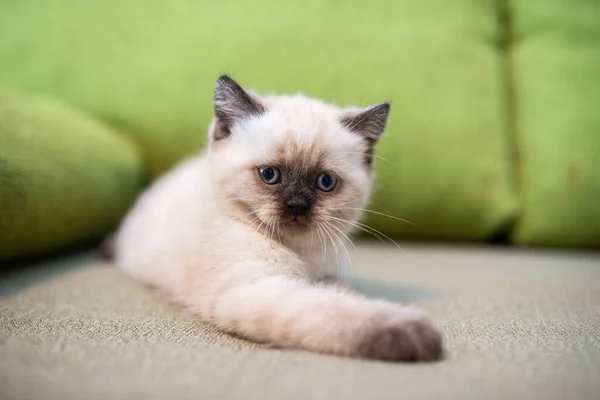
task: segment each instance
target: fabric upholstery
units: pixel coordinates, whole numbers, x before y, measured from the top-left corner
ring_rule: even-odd
[[[374,214],[367,222],[387,234],[415,238],[465,240],[484,240],[511,222],[516,206],[505,138],[505,119],[503,98],[502,57],[497,45],[501,32],[495,2],[415,0],[392,2],[385,0],[345,2],[313,0],[293,3],[268,0],[250,3],[241,1],[163,2],[140,0],[111,0],[95,1],[55,0],[44,2],[29,0],[0,4],[0,84],[51,93],[114,124],[125,127],[144,151],[153,177],[158,175],[183,157],[203,147],[212,111],[212,91],[218,74],[228,72],[248,87],[260,92],[305,93],[343,105],[365,106],[388,100],[393,104],[386,138],[381,142],[380,155],[389,161],[377,160],[378,184],[371,208],[412,221],[413,226]]]
[[[600,73],[600,1],[588,0],[572,3],[559,0],[548,0],[541,6],[535,1],[512,1],[514,41],[512,54],[516,140],[515,147],[519,173],[518,177],[523,209],[513,234],[516,243],[530,245],[600,247],[600,123]]]
[[[600,254],[591,254],[462,247],[403,246],[404,250],[367,243],[358,246],[353,266],[356,274],[352,284],[369,296],[419,304],[443,327],[448,357],[436,364],[406,365],[339,358],[298,351],[271,349],[220,333],[169,302],[166,297],[123,276],[118,270],[87,255],[60,259],[44,264],[23,266],[0,277],[0,396],[4,399],[52,400],[107,399],[301,399],[536,399],[598,399],[600,381]]]
[[[115,131],[87,116],[66,107],[49,98],[40,98],[10,92],[0,92],[0,260],[31,256],[98,238],[112,229],[132,202],[143,183],[144,169],[142,158],[132,143]]]

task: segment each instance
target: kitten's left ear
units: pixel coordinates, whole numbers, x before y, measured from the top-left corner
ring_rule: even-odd
[[[210,135],[210,139],[214,141],[220,140],[229,136],[234,125],[238,122],[242,120],[261,115],[265,112],[265,108],[258,98],[245,90],[235,81],[227,75],[221,75],[217,81],[214,93],[213,102],[215,118]]]
[[[383,132],[385,128],[390,109],[390,104],[386,102],[365,109],[354,111],[346,111],[340,119],[341,124],[350,131],[361,135],[370,141],[377,141]]]
[[[354,133],[361,135],[366,141],[368,145],[368,150],[365,159],[366,164],[371,164],[374,150],[374,146],[384,131],[387,121],[390,109],[389,101],[361,110],[346,111],[340,118],[340,122],[345,128]]]

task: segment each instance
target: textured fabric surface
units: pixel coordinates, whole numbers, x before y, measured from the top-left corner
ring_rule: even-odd
[[[517,243],[535,245],[600,247],[600,151],[600,22],[600,2],[596,0],[584,0],[574,3],[561,0],[547,0],[541,5],[536,0],[512,1],[513,23],[512,59],[514,94],[516,146],[522,204],[522,213],[513,235]]]
[[[480,240],[491,236],[513,218],[515,207],[506,148],[501,54],[497,45],[500,35],[496,2],[409,0],[395,2],[376,0],[370,2],[309,0],[300,2],[223,0],[195,1],[100,0],[83,2],[76,0],[24,1],[0,2],[0,84],[52,93],[115,124],[125,126],[143,148],[154,176],[203,145],[212,111],[212,91],[218,74],[228,71],[243,84],[260,92],[302,92],[344,105],[351,103],[364,106],[388,100],[393,104],[386,138],[382,140],[380,154],[388,161],[378,160],[378,180],[372,208],[411,220],[414,226],[371,214],[369,223],[388,234],[417,238]]]
[[[219,333],[199,323],[155,291],[131,281],[109,265],[103,265],[86,255],[4,273],[0,282],[0,396],[4,399],[186,399],[400,399],[598,399],[600,384],[600,254],[537,252],[479,248],[407,247],[405,251],[363,243],[354,258],[354,286],[369,295],[399,301],[417,302],[444,327],[449,354],[447,360],[431,365],[404,365],[346,359],[295,351],[270,349]]]
[[[92,119],[56,103],[50,99],[32,98],[20,94],[0,92],[0,260],[33,255],[99,237],[114,226],[131,203],[142,184],[143,174],[143,162],[136,149],[127,139]]]

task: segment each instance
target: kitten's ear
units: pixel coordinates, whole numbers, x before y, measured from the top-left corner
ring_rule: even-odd
[[[262,115],[265,112],[265,108],[258,98],[247,92],[236,82],[227,75],[221,75],[217,81],[214,93],[213,102],[215,116],[215,120],[211,130],[210,139],[214,141],[220,140],[230,135],[232,128],[236,122],[256,116]]]
[[[390,108],[390,104],[386,102],[365,109],[354,111],[346,111],[340,119],[341,124],[350,131],[361,135],[366,139],[372,141],[378,140],[385,128]]]
[[[347,129],[352,132],[360,135],[366,140],[368,147],[364,162],[371,165],[374,151],[374,146],[384,131],[387,121],[390,109],[390,104],[386,102],[367,108],[367,109],[347,111],[340,117],[341,124]]]

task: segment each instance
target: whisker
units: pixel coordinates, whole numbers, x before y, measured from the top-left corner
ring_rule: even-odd
[[[280,229],[280,223],[278,220],[276,223],[276,228],[278,240],[279,242],[283,241],[281,239],[280,232],[281,234]]]
[[[260,220],[261,219],[257,217],[259,216],[255,216],[249,221],[248,222],[249,226],[254,230],[252,235],[248,235],[245,240],[244,244],[249,244],[250,241],[252,241],[252,247],[254,247],[254,241],[256,237],[256,231],[255,226]]]
[[[332,206],[327,208],[336,207],[341,207],[346,205],[355,203],[357,199],[354,198],[350,200],[345,202],[331,205]]]
[[[349,252],[341,237],[332,230],[331,232],[342,246],[346,254],[347,258],[348,265],[351,269],[351,257]],[[340,229],[336,227],[332,224],[326,221],[324,221],[325,225],[328,226],[332,229],[334,229],[341,233],[347,238],[352,245],[356,248],[352,242],[348,238]],[[339,277],[340,276],[342,271],[342,267],[343,267],[341,263],[338,263],[337,268],[337,272]]]
[[[368,233],[377,238],[383,243],[385,243],[380,235],[377,234],[359,225],[352,221],[332,216],[328,217],[337,220],[335,221],[342,224],[347,224],[355,228],[359,229]]]
[[[358,154],[363,155],[366,153],[362,152],[340,152],[334,154]],[[391,163],[392,162],[388,159],[381,156],[375,154],[374,157],[375,157],[384,161]]]
[[[338,235],[333,231],[332,231],[327,222],[326,221],[324,224],[325,229],[335,238],[331,240],[341,244],[342,244],[347,254],[348,260],[350,258],[348,253],[347,252],[347,250],[341,241]],[[337,247],[334,242],[334,247],[336,250],[336,272],[339,277],[341,271],[342,265],[342,260],[341,260],[338,247]]]
[[[379,215],[393,219],[398,220],[398,221],[407,223],[413,226],[416,226],[416,224],[408,220],[397,217],[377,211],[366,209],[360,208],[346,207],[342,209],[351,210],[355,210],[362,211]],[[339,210],[341,208],[334,208],[335,210]]]
[[[352,222],[346,222],[355,228],[359,229],[377,238],[380,242],[385,244],[386,243],[382,236],[373,231],[361,226],[356,224]]]
[[[252,247],[253,249],[256,245],[256,242],[257,238],[260,234],[260,229],[263,224],[264,224],[264,220],[261,219],[257,217],[260,221],[254,232],[252,243]]]
[[[265,237],[266,237],[268,242],[270,243],[270,232],[272,216],[271,218],[270,216],[265,225]]]
[[[273,239],[273,225],[272,220],[273,222],[274,217],[270,217],[269,220],[268,226],[269,228],[269,232],[268,237],[270,243]]]
[[[238,215],[233,218],[233,220],[239,220],[239,219],[250,215],[255,214],[255,211],[252,211],[248,212]]]
[[[339,254],[339,250],[336,245],[333,237],[330,232],[330,231],[327,227],[327,225],[323,224],[323,227],[325,232],[329,237],[331,241],[333,247],[335,251],[336,257],[336,261],[337,261],[336,265],[339,269],[340,261]]]
[[[347,161],[343,160],[336,160],[335,163],[336,163],[340,162],[345,164],[351,167],[360,172],[360,169],[356,166]],[[348,173],[350,173],[350,172],[344,169],[345,168],[339,168],[341,169]]]
[[[325,258],[326,254],[326,244],[323,237],[322,236],[321,228],[320,224],[317,224],[317,232],[319,239],[321,243],[322,251],[322,257],[321,266],[318,272],[319,276],[324,267]]]
[[[358,251],[357,247],[355,245],[351,239],[338,227],[334,225],[332,224],[334,223],[329,223],[331,227],[337,230],[340,234],[344,236],[348,242],[352,245],[355,251]],[[336,222],[335,220],[334,222]]]
[[[354,226],[369,229],[373,231],[387,239],[397,247],[401,250],[403,250],[402,247],[388,236],[377,230],[376,229],[369,226],[360,222],[355,221],[351,221],[331,216],[331,218],[333,218],[339,221],[354,225]],[[369,233],[373,234],[374,233],[366,231]]]
[[[346,168],[340,167],[342,166],[337,166],[337,169],[341,171],[342,171],[349,176],[352,176],[353,174],[354,173],[350,170]],[[352,165],[348,163],[350,165],[354,168],[358,170],[357,167],[353,166]]]

